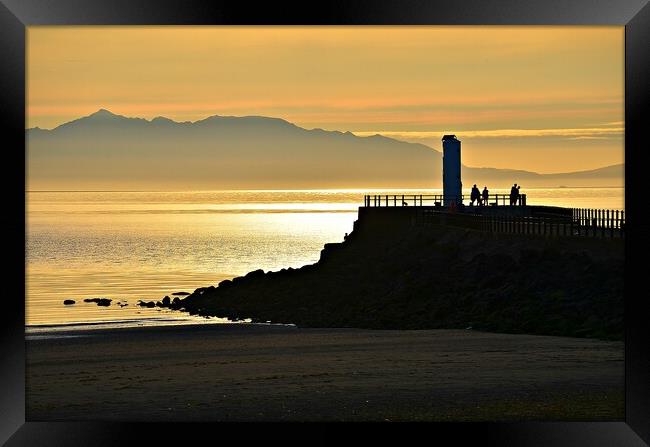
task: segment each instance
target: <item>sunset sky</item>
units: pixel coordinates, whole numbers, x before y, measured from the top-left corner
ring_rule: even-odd
[[[524,169],[544,173],[591,169],[624,162],[624,27],[100,27],[78,27],[29,27],[27,37],[27,127],[51,128],[104,107],[117,114],[150,119],[162,115],[178,121],[195,121],[211,115],[258,115],[280,117],[303,127],[354,132],[358,135],[382,134],[403,140],[422,142],[438,150],[443,133],[455,133],[463,142],[463,161],[466,165]]]

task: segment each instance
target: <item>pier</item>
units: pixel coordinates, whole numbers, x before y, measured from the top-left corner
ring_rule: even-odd
[[[449,134],[442,137],[443,155],[442,194],[403,194],[365,195],[363,206],[359,208],[359,218],[354,228],[363,227],[371,229],[401,228],[405,226],[438,225],[451,226],[489,233],[505,233],[522,235],[552,237],[613,238],[625,238],[625,212],[621,210],[572,208],[538,205],[528,205],[526,194],[519,194],[519,186],[514,182],[510,194],[489,194],[485,190],[486,198],[474,185],[471,196],[462,194],[461,168],[461,141],[454,135]]]
[[[464,195],[453,199],[453,203],[459,203],[459,206],[444,206],[445,201],[449,201],[449,197],[441,195],[392,194],[394,195],[364,195],[364,206],[359,208],[359,217],[365,221],[374,221],[379,224],[424,225],[446,225],[464,228],[487,233],[502,233],[556,237],[625,238],[625,212],[620,210],[573,208],[527,204],[526,194],[519,195],[515,203],[510,206],[510,196],[505,194],[490,195],[487,205],[464,205],[468,198]]]

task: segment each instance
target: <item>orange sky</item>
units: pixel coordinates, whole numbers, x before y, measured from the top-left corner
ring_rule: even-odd
[[[121,115],[151,118],[161,115],[177,120],[198,120],[210,115],[263,115],[283,118],[303,127],[356,132],[360,135],[380,133],[400,139],[422,142],[439,150],[442,133],[456,133],[463,142],[463,160],[466,165],[525,169],[540,172],[562,172],[594,168],[623,162],[624,27],[102,27],[28,27],[27,126],[49,128],[104,108]]]

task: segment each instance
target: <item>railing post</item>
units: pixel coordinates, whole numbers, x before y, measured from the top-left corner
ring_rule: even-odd
[[[610,216],[610,210],[607,210],[607,218],[608,224],[610,231],[610,238],[613,238],[614,234],[613,227],[613,221],[612,223],[613,217],[613,213],[614,215],[613,209],[611,213],[611,219]]]
[[[592,236],[595,237],[597,236],[597,223],[595,215],[596,215],[596,210],[594,210],[594,212],[592,214],[592,228],[593,228],[592,232]]]
[[[622,230],[625,224],[625,211],[621,211],[621,221],[620,225]]]
[[[625,224],[624,211],[621,211],[621,217],[620,224],[619,222],[620,228],[621,236],[624,236],[625,230]]]

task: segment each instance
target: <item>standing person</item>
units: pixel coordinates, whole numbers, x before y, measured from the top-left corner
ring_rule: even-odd
[[[488,203],[489,197],[489,192],[486,185],[485,187],[484,185],[484,189],[482,192],[482,204],[486,205],[490,204]]]
[[[521,185],[517,186],[515,200],[515,204],[519,204],[520,194],[520,186]]]
[[[470,205],[473,205],[475,200],[476,201],[478,206],[480,199],[480,193],[478,189],[476,184],[474,184],[471,190],[470,199]]]
[[[510,203],[511,207],[515,203],[518,191],[517,188],[517,184],[515,183],[511,189],[510,194]]]

